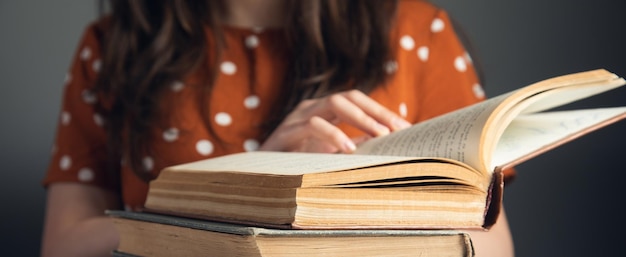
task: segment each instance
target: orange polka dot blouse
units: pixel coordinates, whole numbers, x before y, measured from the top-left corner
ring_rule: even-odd
[[[224,49],[212,95],[209,100],[211,125],[215,133],[211,134],[203,121],[195,102],[194,90],[186,85],[192,78],[173,83],[164,100],[172,113],[168,128],[154,128],[154,155],[142,157],[145,171],[155,174],[167,166],[243,151],[253,151],[261,145],[259,126],[271,113],[271,105],[284,75],[285,60],[283,35],[279,29],[249,29],[224,27],[228,48]],[[413,123],[425,120],[484,99],[484,93],[478,81],[470,57],[458,39],[446,13],[432,5],[419,1],[400,1],[397,18],[390,39],[395,49],[395,57],[380,65],[390,75],[388,80],[369,95],[374,99]],[[95,22],[85,30],[66,78],[60,115],[49,168],[43,182],[44,186],[58,182],[71,182],[88,184],[112,190],[119,190],[126,209],[138,209],[143,206],[149,185],[136,177],[129,166],[120,159],[121,171],[106,170],[106,134],[102,126],[106,121],[93,107],[100,99],[90,90],[94,84],[101,64],[100,53],[101,45],[96,36]],[[347,133],[355,137],[358,132],[347,129]],[[251,88],[249,81],[252,76],[256,80]],[[247,57],[251,53],[254,58]]]

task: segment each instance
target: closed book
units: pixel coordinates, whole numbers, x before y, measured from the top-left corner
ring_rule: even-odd
[[[432,256],[475,256],[470,236],[464,232],[449,230],[288,230],[263,228],[156,214],[124,211],[107,211],[119,232],[120,240],[118,249],[114,252],[114,256],[235,256],[275,257],[318,256]]]

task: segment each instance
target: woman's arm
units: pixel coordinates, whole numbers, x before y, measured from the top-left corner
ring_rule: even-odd
[[[466,231],[470,234],[475,250],[476,256],[487,257],[514,257],[514,246],[512,237],[504,209],[502,209],[499,215],[497,222],[491,227],[489,231]]]
[[[49,186],[47,196],[47,203],[41,255],[45,257],[58,256],[68,257],[73,256],[110,256],[112,251],[118,246],[119,236],[110,218],[104,215],[104,210],[118,208],[119,204],[118,197],[113,193],[97,187],[75,183],[54,183]]]

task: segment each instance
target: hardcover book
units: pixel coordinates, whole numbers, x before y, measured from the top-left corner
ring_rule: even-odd
[[[286,230],[262,228],[155,214],[121,211],[107,211],[108,215],[113,218],[114,223],[120,233],[120,241],[118,249],[112,254],[116,256],[229,256],[269,256],[273,257],[328,256],[348,257],[353,256],[420,256],[463,257],[474,256],[473,246],[469,235],[463,232],[448,230]]]

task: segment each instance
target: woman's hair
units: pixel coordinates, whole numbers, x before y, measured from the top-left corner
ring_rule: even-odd
[[[103,64],[95,87],[97,91],[111,100],[104,113],[107,117],[107,129],[110,147],[115,157],[122,157],[132,165],[134,172],[146,180],[151,179],[149,174],[142,170],[141,157],[149,152],[151,139],[149,131],[161,121],[166,113],[161,110],[159,105],[162,92],[174,82],[180,80],[204,65],[218,63],[225,44],[221,21],[225,8],[222,1],[146,0],[100,0],[101,9],[109,9],[107,17],[102,20]],[[389,60],[392,50],[389,40],[389,34],[398,0],[316,0],[290,0],[287,4],[287,19],[284,29],[289,58],[279,102],[275,104],[277,116],[270,118],[263,131],[267,136],[292,109],[303,99],[317,97],[353,88],[368,92],[383,82],[387,76],[382,65]],[[211,70],[201,85],[205,92],[210,92],[217,72],[217,65],[209,65]],[[207,94],[199,94],[201,110],[206,114]],[[208,44],[205,31],[210,31],[215,42]],[[210,129],[208,115],[202,115]],[[210,51],[213,60],[206,60]]]

